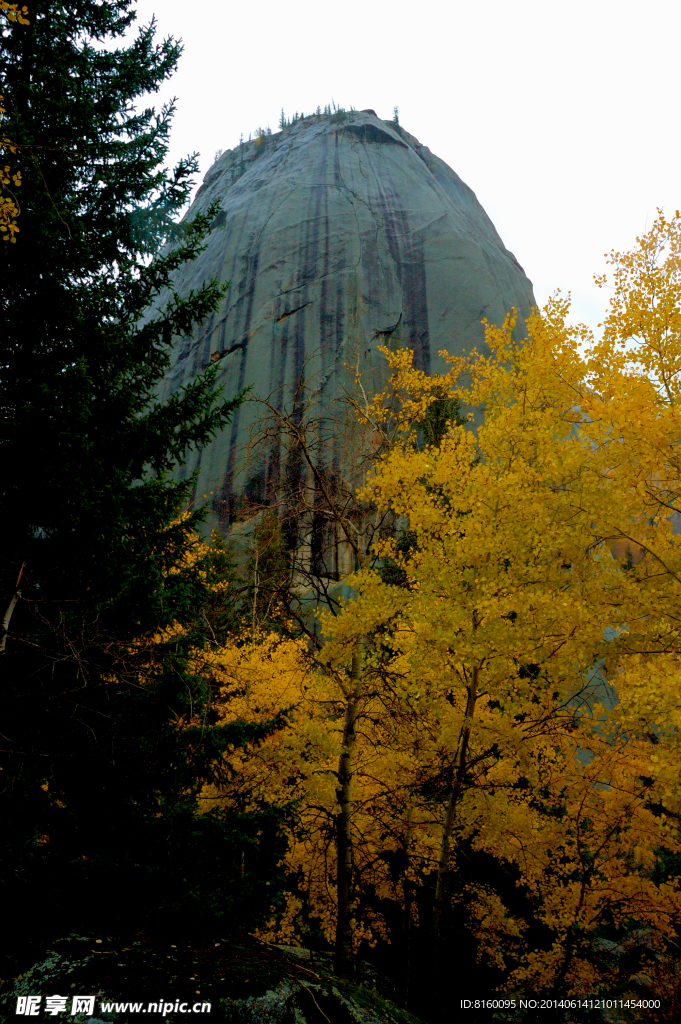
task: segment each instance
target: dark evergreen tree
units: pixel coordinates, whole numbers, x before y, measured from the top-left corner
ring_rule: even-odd
[[[190,156],[169,173],[163,167],[173,106],[157,111],[141,102],[173,72],[182,48],[172,39],[157,43],[154,23],[140,30],[132,43],[119,42],[135,18],[132,0],[33,0],[28,26],[6,23],[1,30],[0,85],[23,179],[18,243],[0,247],[0,495],[1,745],[0,800],[4,838],[0,879],[5,935],[15,944],[22,931],[124,926],[176,915],[230,915],[231,921],[248,928],[271,904],[280,842],[279,816],[200,815],[198,797],[205,782],[217,780],[225,746],[257,738],[251,728],[214,725],[210,676],[199,672],[189,653],[205,642],[205,608],[212,607],[211,576],[225,559],[190,565],[185,555],[201,511],[177,520],[191,500],[193,482],[172,476],[190,448],[204,444],[229,418],[242,396],[221,397],[211,369],[164,404],[154,397],[173,337],[187,333],[214,308],[224,289],[213,281],[183,300],[172,291],[172,271],[201,251],[214,212],[179,225],[177,215],[188,199],[197,158]],[[184,630],[168,640],[160,631],[176,623]]]

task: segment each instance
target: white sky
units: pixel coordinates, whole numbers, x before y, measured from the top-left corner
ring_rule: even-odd
[[[401,124],[453,168],[474,191],[502,237],[532,281],[540,305],[557,288],[572,292],[574,318],[597,327],[608,297],[593,284],[592,275],[605,269],[603,254],[611,249],[628,249],[653,220],[657,205],[671,213],[681,205],[680,57],[681,5],[678,0],[439,0],[350,0],[333,4],[312,0],[207,1],[194,5],[182,0],[137,0],[138,21],[145,25],[155,13],[160,36],[171,34],[185,43],[178,71],[160,97],[178,96],[170,159],[199,150],[201,177],[212,163],[216,150],[231,148],[261,125],[277,130],[281,109],[308,113],[334,99],[340,106],[375,109],[379,117],[390,118],[397,105]]]

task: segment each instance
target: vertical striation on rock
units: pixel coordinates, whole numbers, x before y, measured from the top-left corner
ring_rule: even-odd
[[[258,398],[273,395],[280,407],[289,401],[301,376],[310,382],[320,418],[337,416],[337,401],[348,381],[347,365],[358,366],[371,388],[383,384],[385,362],[377,351],[379,344],[413,348],[417,365],[428,372],[444,368],[438,350],[460,353],[483,344],[482,317],[499,323],[513,306],[523,318],[534,303],[531,284],[512,254],[506,249],[471,189],[440,159],[397,124],[379,119],[371,110],[306,118],[275,135],[264,135],[223,154],[206,175],[188,217],[219,199],[222,205],[204,254],[177,274],[174,287],[182,294],[211,278],[232,282],[221,307],[193,336],[177,340],[161,392],[165,398],[214,362],[228,396],[249,384]],[[229,526],[245,492],[266,503],[269,491],[278,488],[283,470],[281,452],[270,446],[247,467],[242,457],[260,412],[256,403],[246,403],[228,428],[189,463],[185,472],[199,469],[197,495],[212,494],[214,525]],[[345,452],[330,450],[325,456],[336,472],[353,474]]]

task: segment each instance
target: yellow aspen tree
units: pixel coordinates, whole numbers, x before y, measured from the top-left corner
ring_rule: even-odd
[[[222,643],[197,652],[195,668],[212,679],[218,695],[214,706],[221,721],[264,726],[279,717],[281,724],[253,745],[236,747],[225,755],[225,778],[221,784],[205,788],[202,800],[203,809],[230,807],[248,812],[263,806],[289,806],[294,817],[285,864],[291,881],[283,914],[280,909],[258,935],[268,941],[310,943],[310,929],[319,931],[329,944],[336,944],[338,927],[338,861],[339,853],[337,817],[349,703],[355,728],[352,751],[352,806],[348,822],[352,845],[353,886],[361,897],[349,899],[351,934],[347,939],[353,955],[363,941],[371,945],[389,935],[383,918],[361,898],[370,890],[380,899],[399,899],[386,857],[411,837],[416,861],[428,844],[428,822],[416,804],[410,808],[409,786],[413,779],[410,747],[398,741],[401,726],[413,724],[405,715],[397,722],[393,697],[373,670],[370,652],[363,651],[361,686],[353,675],[353,650],[348,673],[330,657],[320,665],[305,640],[283,638],[280,634],[247,630]]]
[[[468,835],[481,847],[512,860],[511,829],[527,850],[532,833],[543,830],[544,812],[526,795],[555,784],[553,799],[562,809],[556,820],[568,820],[598,793],[597,772],[613,770],[609,744],[601,744],[591,773],[582,764],[585,750],[594,746],[594,727],[615,729],[608,716],[614,699],[593,669],[600,659],[615,657],[608,633],[624,633],[631,614],[641,615],[641,598],[626,567],[612,557],[609,544],[619,535],[603,511],[615,509],[622,525],[641,522],[642,507],[611,463],[612,422],[596,438],[584,415],[592,396],[591,366],[579,353],[588,332],[566,326],[567,303],[557,298],[528,321],[528,338],[521,347],[512,342],[512,321],[486,332],[491,355],[471,361],[471,384],[454,392],[462,404],[486,411],[476,430],[453,424],[441,445],[418,449],[410,435],[379,463],[362,496],[406,521],[415,542],[407,555],[399,553],[394,540],[384,541],[378,550],[403,568],[406,586],[387,587],[376,570],[357,573],[349,580],[360,594],[335,621],[325,623],[332,651],[350,650],[354,637],[375,634],[379,624],[390,636],[389,671],[403,680],[404,694],[427,692],[435,707],[447,701],[459,713],[445,741],[452,763],[441,834],[434,913],[435,931],[439,927],[453,840]],[[603,912],[603,902],[637,913],[636,892],[645,892],[650,908],[667,903],[674,918],[679,903],[636,870],[628,874],[617,867],[635,848],[644,859],[665,834],[661,822],[644,812],[651,794],[639,780],[641,751],[631,737],[624,745],[628,804],[600,797],[602,820],[614,820],[608,842],[600,842],[595,833],[585,842],[611,854],[585,870],[581,846],[573,846],[570,871],[580,877],[579,897],[562,916],[553,963],[542,962],[542,984],[561,979],[577,984],[579,954],[574,938],[580,928],[592,931]],[[547,855],[561,845],[555,841],[537,861],[548,903],[555,881]],[[590,917],[587,876],[606,879]],[[581,793],[582,804],[567,801],[568,794]],[[546,921],[558,931],[558,919],[547,913]],[[669,913],[659,927],[669,934]]]

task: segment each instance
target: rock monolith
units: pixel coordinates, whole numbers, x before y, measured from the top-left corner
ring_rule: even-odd
[[[212,363],[228,396],[251,384],[253,397],[271,397],[279,409],[291,402],[296,384],[304,378],[320,419],[338,416],[337,400],[349,382],[349,366],[359,369],[368,388],[378,388],[385,378],[385,361],[378,351],[380,345],[411,347],[419,367],[431,372],[445,367],[437,352],[443,348],[454,354],[484,345],[483,317],[499,324],[513,306],[523,318],[534,303],[531,284],[470,189],[451,168],[397,124],[365,111],[306,117],[276,134],[266,133],[221,155],[207,174],[187,217],[219,200],[221,204],[205,253],[178,274],[174,285],[181,294],[211,278],[232,282],[220,308],[191,336],[176,340],[161,394],[167,397]],[[245,496],[267,504],[269,491],[280,486],[284,460],[276,445],[264,444],[243,458],[262,408],[250,401],[242,406],[229,428],[190,460],[183,473],[198,469],[197,498],[210,495],[214,524],[226,529],[238,516]],[[332,439],[324,456],[337,472],[352,474],[352,453],[335,450]]]

